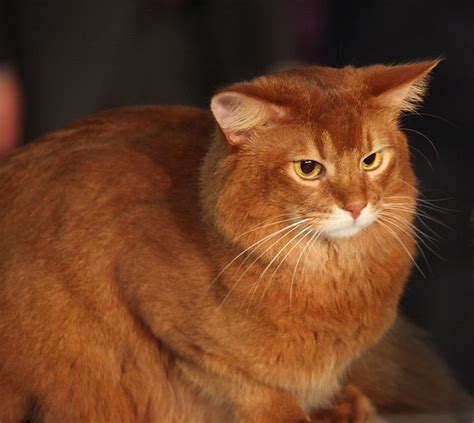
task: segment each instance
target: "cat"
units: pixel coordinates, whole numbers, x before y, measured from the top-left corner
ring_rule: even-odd
[[[406,369],[420,368],[414,350],[435,358],[427,346],[413,347],[408,323],[397,319],[398,302],[413,263],[415,243],[412,227],[418,193],[405,137],[398,127],[400,113],[413,111],[422,98],[428,75],[439,61],[426,61],[406,65],[333,68],[306,67],[265,76],[222,89],[211,99],[211,112],[189,107],[146,106],[108,111],[81,120],[9,155],[0,165],[0,422],[87,422],[364,422],[373,419],[377,410],[446,411],[453,408],[461,391],[436,357],[419,378]],[[395,361],[404,352],[409,365]],[[415,390],[420,393],[416,398],[403,398]]]

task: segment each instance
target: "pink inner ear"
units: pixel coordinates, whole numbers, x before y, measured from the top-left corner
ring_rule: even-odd
[[[238,115],[243,112],[240,109],[243,101],[242,96],[236,93],[228,93],[224,92],[213,97],[211,101],[211,109],[219,125],[224,131],[229,130],[235,130],[234,126],[238,119]]]
[[[285,114],[283,109],[265,100],[245,95],[238,92],[229,91],[220,93],[213,97],[211,101],[211,109],[217,122],[224,133],[229,142],[237,144],[249,138],[251,132],[258,127],[263,127],[282,118]]]
[[[241,102],[239,98],[229,93],[224,93],[217,96],[216,101],[213,101],[212,106],[212,110],[216,116],[216,118],[221,118],[219,119],[225,120],[234,112],[235,112]]]

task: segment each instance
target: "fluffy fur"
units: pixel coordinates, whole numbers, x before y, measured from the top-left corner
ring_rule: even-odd
[[[420,386],[424,378],[405,373],[401,387],[416,386],[420,394],[415,401],[396,389],[401,375],[395,363],[407,344],[384,341],[372,349],[395,322],[400,295],[411,268],[415,247],[411,226],[417,198],[416,182],[410,163],[406,138],[397,126],[398,114],[420,96],[421,83],[437,62],[424,62],[405,66],[332,69],[312,67],[264,77],[223,90],[212,99],[210,112],[184,107],[141,107],[102,113],[55,132],[2,161],[0,173],[0,422],[17,423],[27,418],[47,422],[213,422],[300,422],[311,418],[318,422],[368,421],[376,406],[398,411],[450,408],[443,393],[460,392],[448,375],[437,385]],[[325,164],[325,175],[314,181],[301,180],[293,170],[293,161],[312,159]],[[384,163],[371,173],[361,171],[361,160],[374,150],[384,150]],[[345,209],[355,203],[366,206],[356,222]],[[420,372],[445,375],[435,361]],[[383,220],[389,204],[399,204]],[[389,371],[373,372],[371,363]],[[416,363],[419,355],[402,357]]]

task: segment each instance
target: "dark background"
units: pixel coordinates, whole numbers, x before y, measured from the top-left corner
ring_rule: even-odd
[[[22,124],[10,138],[10,145],[26,142],[82,116],[107,108],[144,103],[207,105],[212,92],[220,86],[297,64],[320,64],[334,66],[404,62],[441,56],[447,59],[435,70],[428,97],[420,114],[404,117],[403,124],[412,147],[412,157],[421,185],[423,197],[446,209],[442,212],[426,207],[420,209],[430,215],[418,227],[439,234],[434,253],[421,244],[426,260],[419,254],[418,262],[426,277],[414,270],[401,308],[430,333],[437,347],[466,387],[474,392],[474,287],[472,271],[472,166],[474,75],[474,2],[453,0],[440,2],[424,0],[370,1],[286,0],[85,0],[79,1],[27,0],[0,0],[0,75],[13,75],[14,100],[9,102],[8,90],[0,91],[0,145],[2,141],[2,127],[13,113]],[[2,107],[14,112],[2,115]]]

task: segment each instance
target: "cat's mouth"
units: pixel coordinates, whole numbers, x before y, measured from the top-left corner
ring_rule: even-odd
[[[330,239],[340,239],[352,237],[356,235],[376,221],[378,214],[371,205],[367,205],[357,217],[355,218],[348,212],[340,208],[334,208],[329,217],[325,220],[321,222],[318,229],[320,230],[322,235]]]

